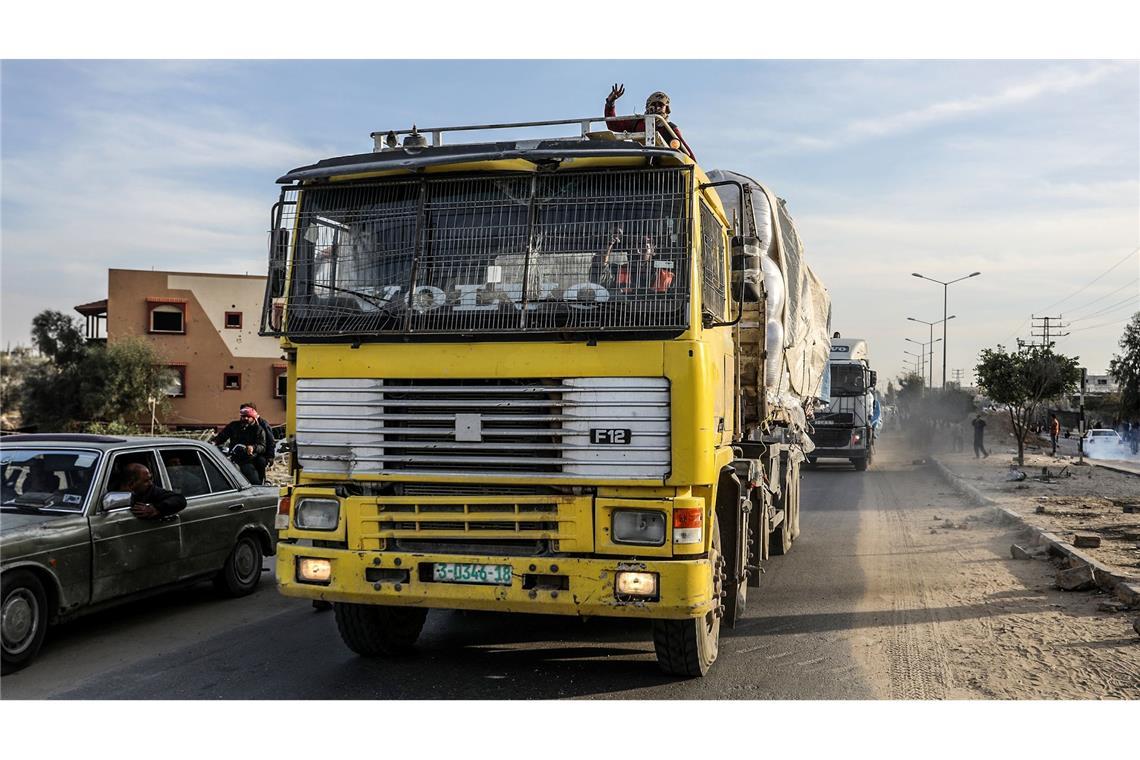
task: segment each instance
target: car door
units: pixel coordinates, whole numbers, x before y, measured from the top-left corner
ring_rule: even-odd
[[[150,448],[117,452],[112,455],[89,521],[92,538],[92,601],[96,603],[157,587],[177,580],[181,553],[181,523],[178,515],[151,519],[142,519],[134,516],[128,506],[108,511],[101,504],[106,493],[123,490],[126,465],[137,463],[146,466],[157,484],[165,488],[170,488],[162,479],[155,452]]]
[[[188,506],[181,512],[182,538],[179,577],[186,578],[215,572],[220,569],[233,546],[238,524],[246,505],[243,499],[244,494],[213,460],[210,453],[197,447],[184,446],[160,449],[160,456],[173,490],[186,497]]]

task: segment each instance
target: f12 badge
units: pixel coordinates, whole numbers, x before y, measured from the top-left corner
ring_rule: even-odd
[[[632,436],[631,429],[599,429],[595,428],[590,430],[590,438],[591,444],[616,445],[630,445]]]

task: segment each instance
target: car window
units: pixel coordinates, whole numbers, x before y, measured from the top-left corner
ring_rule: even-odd
[[[6,505],[38,507],[76,511],[81,510],[94,475],[98,454],[84,451],[20,449],[4,449],[0,458],[0,500]]]
[[[234,490],[234,486],[225,476],[217,465],[207,456],[203,456],[203,460],[205,465],[205,471],[209,481],[211,492],[221,492]]]
[[[170,482],[172,490],[188,498],[205,495],[216,489],[211,488],[199,451],[195,449],[164,449],[161,454]]]
[[[161,472],[158,468],[155,453],[151,450],[133,451],[115,454],[111,461],[110,474],[107,481],[106,492],[126,490],[126,484],[127,480],[126,473],[128,466],[136,463],[145,466],[150,472],[155,484],[161,487]]]

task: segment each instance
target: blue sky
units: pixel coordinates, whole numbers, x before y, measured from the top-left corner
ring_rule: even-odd
[[[1090,287],[1073,293],[1140,246],[1140,64],[1106,61],[32,61],[6,60],[0,68],[0,157],[2,341],[26,342],[31,317],[44,308],[61,309],[105,297],[107,267],[250,273],[263,271],[269,210],[277,195],[274,180],[288,169],[329,156],[369,151],[369,132],[377,129],[584,116],[598,113],[612,82],[625,82],[624,112],[639,110],[647,93],[664,88],[673,100],[673,115],[704,167],[733,169],[760,179],[788,201],[813,265],[832,293],[835,329],[870,339],[873,358],[885,377],[899,374],[909,338],[927,340],[928,330],[905,317],[934,321],[942,316],[941,287],[910,277],[912,270],[946,281],[979,269],[983,275],[950,288],[949,368],[971,369],[981,348],[1028,335],[1028,318],[1048,306],[1072,321],[1072,334],[1058,345],[1096,373],[1104,371],[1128,315],[1140,309],[1140,254],[1135,254]]]

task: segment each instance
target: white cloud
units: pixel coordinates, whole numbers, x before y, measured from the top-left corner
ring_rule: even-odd
[[[254,272],[263,270],[270,205],[277,199],[273,183],[278,175],[321,154],[321,147],[305,146],[279,134],[276,128],[217,107],[185,107],[166,113],[137,110],[115,110],[87,105],[67,113],[66,138],[30,152],[3,155],[4,244],[3,248],[4,340],[25,340],[32,315],[45,307],[70,312],[72,305],[104,297],[108,267]],[[182,66],[164,71],[182,81]],[[156,87],[160,73],[153,73],[148,87]],[[47,272],[51,272],[51,288],[42,287]],[[14,293],[34,295],[12,299]]]

